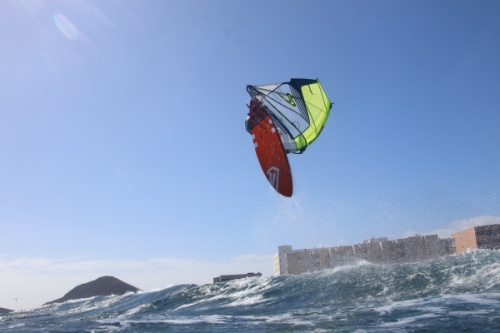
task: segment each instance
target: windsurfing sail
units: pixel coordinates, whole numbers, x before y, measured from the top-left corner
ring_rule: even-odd
[[[294,78],[287,82],[258,85],[248,85],[247,90],[251,97],[260,100],[266,107],[269,114],[278,130],[285,151],[300,154],[319,136],[325,125],[328,119],[332,105],[318,79],[298,79]]]
[[[247,90],[252,98],[249,105],[249,113],[245,123],[246,129],[252,136],[257,156],[263,172],[271,185],[277,192],[291,198],[293,191],[293,185],[290,165],[287,156],[290,152],[300,154],[320,135],[328,119],[332,104],[321,86],[319,80],[305,79],[292,79],[288,82],[262,85],[248,85]]]

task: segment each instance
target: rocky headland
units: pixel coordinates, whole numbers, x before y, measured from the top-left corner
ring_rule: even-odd
[[[68,292],[61,298],[45,303],[45,304],[61,303],[66,301],[99,296],[122,295],[128,292],[136,292],[141,290],[112,276],[103,276],[93,281],[79,285]]]
[[[9,309],[3,308],[0,307],[0,315],[2,314],[6,314],[12,312],[14,311]]]

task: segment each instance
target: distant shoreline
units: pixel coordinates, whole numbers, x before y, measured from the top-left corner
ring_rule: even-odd
[[[3,308],[0,307],[0,314],[6,314],[14,311],[14,310]]]

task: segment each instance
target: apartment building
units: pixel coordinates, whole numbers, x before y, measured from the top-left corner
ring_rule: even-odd
[[[453,241],[451,238],[441,239],[436,235],[417,236],[419,235],[395,240],[389,240],[386,238],[375,238],[367,240],[364,243],[352,245],[309,249],[293,250],[292,246],[288,245],[278,246],[278,252],[274,257],[274,275],[289,274],[298,274],[332,268],[339,266],[352,264],[358,261],[363,260],[374,263],[408,263],[437,257],[454,253]]]
[[[451,237],[454,241],[457,254],[463,253],[470,249],[500,249],[500,224],[495,224],[493,225],[477,226],[459,232],[451,235]]]

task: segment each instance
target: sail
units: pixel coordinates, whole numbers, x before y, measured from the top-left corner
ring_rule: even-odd
[[[260,85],[248,85],[247,90],[251,96],[260,99],[268,109],[271,116],[278,129],[284,148],[287,152],[302,153],[320,134],[328,118],[332,104],[320,84],[319,80],[305,79],[291,79],[290,82]]]

